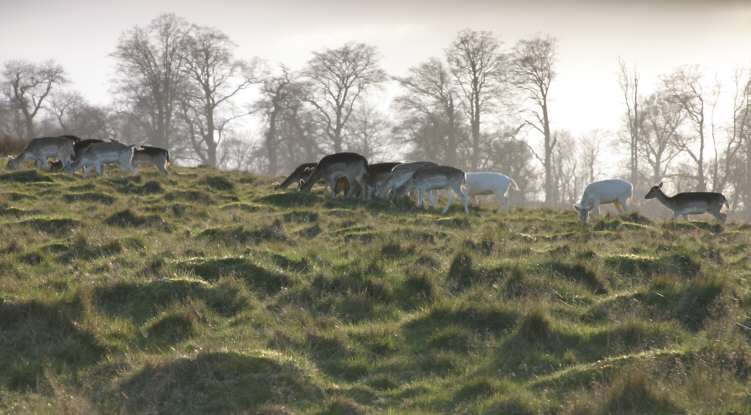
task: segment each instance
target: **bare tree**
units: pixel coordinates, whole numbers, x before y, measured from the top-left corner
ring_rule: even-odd
[[[455,40],[447,51],[447,60],[452,74],[459,88],[462,106],[470,122],[471,140],[471,149],[470,168],[475,169],[479,168],[482,142],[481,130],[481,115],[490,111],[493,106],[493,101],[498,99],[501,91],[502,80],[506,70],[506,56],[500,52],[501,44],[489,31],[475,31],[467,29],[460,32]]]
[[[376,49],[372,46],[361,43],[348,43],[338,48],[314,52],[303,73],[310,83],[310,95],[307,100],[316,110],[318,121],[334,152],[341,152],[343,148],[344,130],[352,114],[355,105],[369,88],[380,83],[386,79],[386,73],[379,67]]]
[[[455,98],[457,93],[448,70],[438,58],[432,58],[409,69],[409,76],[402,78],[393,78],[407,91],[402,95],[397,97],[396,101],[401,109],[417,112],[429,117],[443,118],[446,125],[446,139],[441,153],[446,155],[440,159],[445,165],[458,166],[459,144],[460,135],[458,130],[459,116]]]
[[[179,100],[184,92],[186,83],[184,55],[181,50],[190,25],[185,20],[173,14],[163,14],[154,19],[145,27],[135,27],[122,34],[113,55],[117,61],[117,75],[116,86],[130,112],[137,115],[137,119],[149,142],[155,145],[170,149],[174,147],[175,120]]]
[[[630,180],[635,189],[639,189],[639,155],[640,133],[641,123],[639,105],[639,86],[640,76],[636,69],[629,71],[625,62],[619,58],[619,70],[618,79],[619,83],[626,107],[626,121],[629,140],[628,145],[630,155],[629,164]]]
[[[553,68],[556,58],[556,39],[549,37],[537,37],[527,40],[520,40],[514,48],[511,69],[511,79],[515,86],[521,90],[532,105],[532,119],[525,122],[543,135],[543,157],[537,157],[544,167],[544,182],[545,202],[550,203],[556,199],[554,195],[553,162],[553,154],[557,141],[555,136],[551,134],[548,99],[550,86],[556,74]]]
[[[67,122],[70,117],[72,112],[85,105],[85,101],[83,97],[80,93],[73,91],[63,91],[52,94],[47,105],[45,107],[55,118],[63,131],[68,131]]]
[[[685,112],[662,91],[651,95],[645,99],[641,106],[640,115],[641,124],[638,149],[640,158],[644,160],[651,169],[650,179],[652,184],[659,183],[667,174],[670,164],[679,154],[682,149],[674,144],[682,140],[677,138],[679,128],[683,123],[686,117]]]
[[[389,128],[389,122],[386,116],[371,105],[367,103],[361,103],[354,110],[349,127],[347,128],[348,140],[348,150],[356,152],[362,155],[368,160],[374,160],[383,155],[385,151],[385,147],[387,143],[386,135]]]
[[[46,100],[55,88],[67,82],[62,66],[51,61],[40,64],[17,60],[5,62],[2,73],[0,85],[10,104],[12,109],[21,115],[25,129],[25,134],[28,139],[35,137],[34,120],[44,106]]]
[[[578,156],[576,141],[570,132],[565,130],[552,132],[557,143],[551,155],[551,170],[554,189],[551,195],[554,199],[546,200],[546,203],[552,204],[553,203],[569,205],[575,202],[583,188],[583,179],[580,174],[582,169],[582,165]]]
[[[743,178],[743,185],[736,188],[736,193],[742,192],[745,197],[744,202],[745,211],[748,217],[751,217],[751,70],[744,71],[740,69],[736,71],[735,82],[735,88],[736,92],[734,98],[732,126],[730,130],[731,142],[737,138],[745,148],[745,162]]]
[[[258,60],[248,62],[234,59],[233,50],[236,46],[227,35],[217,29],[195,25],[192,25],[182,39],[180,55],[183,63],[182,68],[189,84],[183,96],[184,114],[191,116],[196,131],[201,132],[191,136],[194,149],[201,159],[210,166],[217,166],[217,150],[227,125],[233,120],[249,113],[231,113],[232,99],[239,93],[260,82]]]
[[[599,175],[598,167],[601,154],[601,146],[606,134],[603,130],[595,129],[585,135],[579,144],[581,157],[581,167],[583,170],[586,183],[593,183]]]
[[[698,67],[694,66],[680,68],[662,79],[664,87],[672,101],[680,105],[691,124],[691,134],[676,134],[676,143],[691,159],[695,165],[696,169],[695,177],[698,184],[698,191],[707,191],[707,181],[705,169],[706,127],[707,122],[705,114],[706,99],[702,84],[702,75]]]

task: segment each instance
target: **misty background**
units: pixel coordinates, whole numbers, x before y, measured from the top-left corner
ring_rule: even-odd
[[[751,5],[742,1],[594,2],[394,1],[372,2],[298,1],[252,2],[137,1],[106,3],[94,1],[1,1],[0,8],[0,153],[16,154],[30,137],[64,133],[169,148],[174,161],[283,176],[300,163],[314,161],[329,152],[349,150],[364,154],[369,161],[430,160],[468,170],[497,170],[514,177],[522,189],[514,201],[563,206],[574,202],[589,181],[617,176],[634,182],[636,200],[660,180],[672,191],[721,191],[728,196],[732,210],[751,218]]]

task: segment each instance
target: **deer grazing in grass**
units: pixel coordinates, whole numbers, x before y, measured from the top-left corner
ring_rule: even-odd
[[[663,182],[651,188],[649,192],[645,195],[645,199],[651,199],[655,198],[672,211],[674,219],[682,215],[684,219],[688,219],[688,215],[693,214],[698,214],[709,213],[722,223],[726,221],[727,215],[721,212],[723,205],[729,208],[728,202],[726,198],[723,194],[715,192],[689,192],[679,193],[673,196],[667,196],[662,190]]]
[[[349,185],[345,197],[351,197],[357,185],[363,190],[367,188],[365,180],[367,173],[367,160],[362,156],[357,153],[344,153],[337,153],[325,156],[319,161],[310,176],[301,187],[300,190],[305,191],[309,191],[318,180],[323,180],[327,183],[331,190],[331,195],[332,199],[336,197],[336,183],[339,178],[346,178]],[[362,190],[362,197],[364,198],[366,192]]]
[[[619,213],[623,213],[628,208],[627,204],[633,193],[633,185],[625,180],[615,179],[609,179],[590,183],[585,189],[579,202],[573,206],[578,211],[580,221],[584,224],[588,223],[589,212],[593,211],[599,215],[599,206],[603,204],[614,204]]]
[[[508,205],[507,196],[509,189],[513,186],[517,192],[520,189],[513,179],[503,174],[495,172],[467,172],[465,176],[466,181],[465,186],[465,192],[467,196],[474,199],[479,207],[479,202],[476,197],[479,195],[494,195],[499,205],[499,209],[503,209],[504,205]]]
[[[158,147],[141,145],[141,146],[136,148],[133,157],[133,165],[137,168],[143,165],[150,164],[154,166],[162,173],[166,175],[169,174],[167,168],[170,162],[170,158],[168,150]]]
[[[393,169],[403,163],[397,162],[385,162],[383,163],[376,163],[368,165],[368,174],[366,178],[366,182],[368,186],[366,192],[366,199],[371,199],[379,188],[391,177]]]
[[[427,166],[417,169],[411,176],[409,180],[403,187],[401,191],[409,191],[416,190],[419,194],[435,190],[444,189],[450,189],[462,199],[465,213],[469,213],[468,208],[468,198],[462,189],[465,183],[465,174],[462,170],[448,166]],[[447,206],[443,209],[442,214],[446,213],[451,205],[453,200],[453,193],[449,192]],[[422,207],[422,198],[418,197],[417,207]]]
[[[107,164],[118,164],[121,170],[136,173],[133,164],[133,159],[135,151],[135,146],[127,145],[117,142],[95,142],[87,146],[77,155],[75,159],[67,168],[68,173],[73,173],[80,168],[84,168],[84,175],[87,175],[86,167],[94,167],[97,175],[101,175],[103,166]]]
[[[275,189],[286,189],[290,184],[294,182],[298,184],[298,190],[300,189],[310,176],[318,163],[303,163],[296,168],[284,181],[275,187]]]
[[[396,195],[406,195],[408,191],[405,186],[415,172],[422,167],[431,166],[438,166],[435,163],[427,161],[418,161],[399,164],[393,168],[388,178],[376,187],[375,194],[376,197],[393,199]],[[430,192],[430,205],[435,207],[435,202],[433,196],[433,191]],[[418,192],[417,198],[422,200],[423,196],[422,192]]]
[[[23,162],[28,160],[34,161],[37,168],[47,170],[51,170],[51,166],[48,164],[50,157],[62,163],[63,166],[68,166],[73,160],[75,153],[74,146],[78,140],[78,137],[72,136],[59,136],[57,137],[43,137],[32,139],[22,152],[16,157],[9,160],[7,164],[8,169],[14,170]]]

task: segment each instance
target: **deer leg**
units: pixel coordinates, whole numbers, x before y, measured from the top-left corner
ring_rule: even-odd
[[[449,192],[448,195],[448,199],[446,207],[443,209],[442,214],[446,214],[453,201],[453,193]]]
[[[453,188],[454,192],[457,193],[462,200],[465,212],[465,215],[469,213],[468,207],[469,199],[467,195],[461,189],[461,185],[454,185]]]

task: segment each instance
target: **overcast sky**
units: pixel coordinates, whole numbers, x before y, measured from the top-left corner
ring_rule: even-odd
[[[492,31],[509,47],[519,39],[540,33],[549,34],[559,39],[558,77],[551,88],[552,127],[569,129],[578,134],[597,128],[616,130],[623,110],[616,78],[618,56],[637,66],[642,75],[644,91],[652,90],[659,75],[681,64],[700,64],[709,76],[728,81],[736,66],[751,66],[751,1],[684,1],[610,0],[594,1],[386,0],[377,1],[291,0],[256,1],[252,0],[140,0],[118,1],[90,0],[0,0],[0,61],[19,58],[34,60],[54,59],[65,67],[74,87],[95,103],[106,104],[113,71],[113,59],[109,56],[122,32],[135,25],[145,25],[160,13],[173,12],[195,23],[217,27],[227,33],[238,45],[237,56],[247,58],[257,56],[273,64],[281,62],[297,69],[309,59],[311,51],[357,41],[376,45],[381,55],[383,68],[392,75],[403,75],[409,67],[433,56],[443,56],[444,50],[462,28]]]

